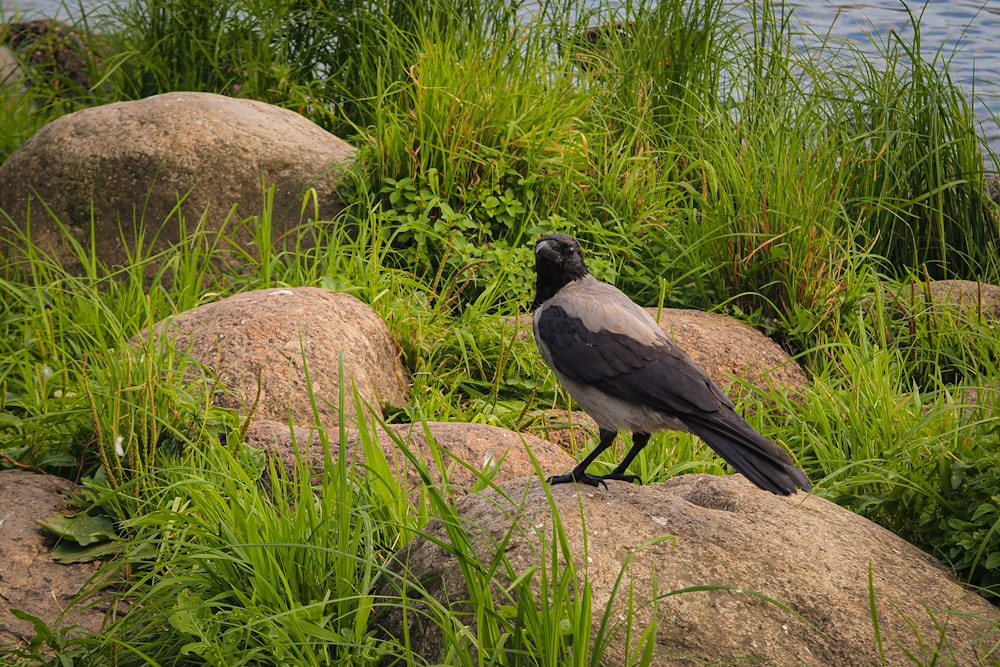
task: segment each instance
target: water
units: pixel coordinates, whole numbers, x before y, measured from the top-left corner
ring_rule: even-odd
[[[65,4],[59,0],[0,0],[0,15],[5,21],[15,15],[19,15],[23,18],[30,19],[44,17],[67,21],[72,21],[74,17],[79,17],[88,9],[98,4],[92,0],[67,0]]]
[[[1000,0],[928,0],[927,4],[912,3],[911,8],[916,15],[922,14],[921,37],[924,56],[930,60],[939,49],[950,64],[951,78],[963,87],[981,125],[981,132],[995,153],[1000,154],[1000,42]],[[866,0],[862,2],[839,2],[835,0],[801,0],[786,3],[786,8],[793,8],[801,24],[822,35],[829,32],[831,38],[851,40],[869,55],[876,55],[871,38],[880,39],[892,29],[904,36],[912,35],[909,17],[900,0]],[[80,16],[88,8],[96,6],[105,0],[0,0],[0,17],[9,17],[17,10],[27,18],[43,16],[67,20]]]
[[[1000,0],[930,0],[925,4],[914,3],[909,6],[914,15],[921,18],[921,47],[925,58],[931,61],[939,50],[943,61],[950,61],[949,70],[953,81],[957,82],[965,92],[981,125],[981,133],[987,140],[994,153],[1000,154],[1000,42]],[[830,33],[831,37],[851,40],[869,55],[875,55],[873,40],[881,42],[891,29],[905,38],[912,38],[912,24],[904,6],[899,0],[871,0],[853,3],[823,0],[810,2],[790,2],[785,5],[793,8],[800,23],[820,34]]]

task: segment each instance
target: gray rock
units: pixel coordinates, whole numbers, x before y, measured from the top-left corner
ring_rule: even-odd
[[[59,94],[68,95],[85,91],[92,85],[87,62],[98,59],[90,44],[92,37],[70,25],[51,19],[43,18],[24,21],[16,21],[0,27],[0,41],[16,53],[19,65],[23,65],[22,74],[32,71],[39,71],[59,84]]]
[[[647,486],[611,482],[607,490],[560,485],[550,489],[579,576],[587,575],[592,593],[593,637],[609,604],[616,628],[601,664],[624,665],[625,642],[621,624],[631,618],[634,639],[656,619],[654,666],[750,663],[842,667],[846,665],[912,665],[906,651],[926,665],[937,651],[940,664],[989,665],[1000,659],[1000,611],[964,588],[935,560],[876,524],[816,496],[780,497],[755,488],[741,476],[685,475]],[[473,538],[479,562],[490,563],[500,542],[515,576],[552,558],[552,511],[544,490],[537,481],[518,480],[501,486],[513,503],[494,492],[465,496],[456,505]],[[449,542],[447,530],[436,521],[426,528],[430,539],[418,538],[395,557],[397,572],[407,571],[409,579],[424,582],[435,597],[460,610],[468,596],[457,559],[433,541]],[[407,621],[413,648],[433,664],[442,657],[440,633],[420,615],[421,601],[413,599]],[[886,662],[880,660],[872,619],[869,594],[870,573]],[[392,636],[402,637],[403,623],[399,612],[385,613],[381,629]],[[700,585],[725,588],[667,594]],[[380,593],[398,595],[398,586],[386,584]],[[631,559],[615,595],[615,580]]]
[[[153,326],[156,344],[167,344],[196,361],[188,370],[204,366],[220,380],[226,391],[215,395],[215,404],[239,410],[244,415],[307,427],[316,422],[308,383],[316,400],[319,424],[334,433],[339,423],[340,358],[343,353],[347,417],[355,417],[351,382],[362,398],[378,412],[384,403],[399,407],[407,401],[409,379],[400,357],[400,351],[383,320],[370,307],[351,295],[310,287],[266,289],[237,294],[173,316]],[[145,329],[132,338],[135,345],[148,338],[149,331]]]
[[[783,386],[793,395],[810,381],[801,367],[776,343],[758,330],[729,316],[690,309],[646,308],[650,315],[657,319],[664,333],[675,343],[723,389],[732,390],[740,379],[762,388],[772,385]],[[531,315],[519,316],[516,324],[518,337],[533,344]]]
[[[319,219],[331,219],[342,207],[336,191],[344,166],[353,160],[354,148],[292,111],[260,102],[206,93],[177,92],[86,109],[59,118],[40,129],[0,166],[0,208],[12,218],[13,228],[0,233],[9,242],[5,252],[18,258],[17,231],[24,232],[30,219],[30,235],[35,244],[73,271],[79,270],[66,234],[89,248],[93,215],[95,256],[108,265],[125,265],[139,235],[156,251],[177,243],[182,232],[175,209],[180,201],[189,234],[205,213],[204,228],[211,232],[224,228],[246,248],[252,244],[254,223],[232,230],[241,219],[261,215],[264,198],[263,182],[275,188],[271,239],[294,241],[305,188],[314,188]],[[229,220],[231,206],[236,205],[235,215]],[[234,253],[227,260],[240,261]]]
[[[726,315],[689,309],[663,309],[659,316],[660,328],[690,356],[693,361],[704,369],[715,382],[732,394],[736,388],[736,381],[742,379],[757,387],[765,388],[771,385],[783,387],[794,395],[810,381],[801,367],[780,346],[755,328]],[[647,309],[655,319],[658,315],[657,308]]]
[[[5,109],[12,101],[6,96],[12,95],[18,90],[23,74],[18,61],[9,47],[0,45],[0,91],[4,92],[4,105]]]

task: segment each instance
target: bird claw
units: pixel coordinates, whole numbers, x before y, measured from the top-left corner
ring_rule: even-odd
[[[612,480],[623,481],[631,483],[638,483],[639,485],[643,485],[642,479],[637,475],[625,473],[617,473],[613,472],[606,475],[599,476],[604,480]]]

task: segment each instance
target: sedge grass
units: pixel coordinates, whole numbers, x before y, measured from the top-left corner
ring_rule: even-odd
[[[478,536],[429,478],[424,462],[394,436],[393,441],[426,481],[417,504],[389,471],[379,445],[369,434],[362,437],[366,462],[363,468],[348,461],[342,444],[334,462],[333,443],[320,431],[320,445],[326,454],[321,470],[309,467],[299,455],[292,474],[269,463],[267,486],[259,484],[262,467],[257,454],[247,447],[233,448],[231,439],[210,436],[166,456],[123,485],[95,479],[86,492],[92,503],[115,513],[127,508],[120,527],[127,539],[118,558],[105,565],[103,579],[111,578],[128,613],[96,635],[85,634],[66,641],[56,632],[43,633],[60,658],[88,664],[228,664],[423,664],[404,634],[399,642],[372,634],[379,614],[393,608],[424,616],[439,625],[447,664],[598,665],[604,646],[600,641],[589,651],[592,616],[588,585],[574,566],[556,513],[550,544],[542,533],[537,567],[518,572],[506,561],[504,543],[515,535],[511,531],[496,546],[493,561],[480,561]],[[418,534],[431,515],[447,526],[447,541],[437,542],[461,563],[475,622],[470,625],[465,612],[437,603],[420,582],[390,566],[389,556],[409,540],[402,533]],[[644,632],[642,658],[633,664],[649,664],[651,633]],[[606,638],[618,630],[604,618],[598,636]],[[125,506],[116,496],[128,496],[138,503]],[[441,459],[436,457],[439,474],[448,479]],[[136,494],[137,483],[156,491]],[[355,394],[355,409],[367,411]]]

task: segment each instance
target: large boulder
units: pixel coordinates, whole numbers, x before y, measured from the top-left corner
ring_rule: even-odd
[[[0,207],[12,220],[13,228],[0,233],[9,243],[6,252],[16,257],[20,234],[29,234],[34,243],[72,270],[78,269],[67,234],[88,248],[93,234],[97,258],[109,265],[125,265],[138,237],[155,251],[177,243],[181,234],[201,223],[210,233],[228,226],[226,233],[248,248],[254,239],[254,224],[238,225],[239,220],[261,215],[267,187],[275,186],[271,237],[277,240],[299,224],[303,192],[312,188],[319,219],[329,219],[342,208],[336,190],[343,168],[354,158],[354,148],[294,112],[256,101],[205,93],[177,92],[86,109],[61,117],[39,130],[0,166]],[[179,201],[187,226],[180,226],[176,209]]]
[[[534,568],[534,587],[541,567],[552,562],[553,504],[559,515],[573,563],[590,584],[594,637],[609,605],[613,631],[602,665],[625,665],[625,621],[631,621],[633,644],[656,619],[653,665],[758,664],[827,666],[932,664],[934,655],[943,664],[990,665],[1000,659],[1000,611],[963,587],[934,559],[879,526],[821,498],[803,494],[783,498],[757,489],[741,476],[686,475],[646,486],[612,482],[607,489],[559,485],[547,490],[536,480],[517,480],[501,486],[503,493],[470,494],[455,505],[470,533],[479,563],[491,563],[500,547],[504,561],[495,571],[515,577]],[[438,544],[450,545],[449,530],[435,521],[394,559],[394,570],[455,609],[468,611],[469,597],[457,557]],[[406,626],[415,651],[433,664],[442,658],[440,632],[420,613],[421,599],[412,587]],[[398,611],[386,610],[381,629],[392,636],[402,637],[405,622]],[[409,587],[387,582],[381,592],[393,597]]]
[[[479,478],[465,464],[476,470],[487,472],[495,484],[534,474],[532,456],[545,474],[565,473],[575,465],[575,460],[554,444],[536,437],[485,424],[454,422],[427,422],[423,423],[390,424],[384,429],[376,424],[364,432],[354,429],[350,430],[344,444],[344,451],[350,462],[365,464],[365,442],[377,447],[383,454],[395,479],[411,491],[422,487],[424,482],[402,450],[401,443],[420,461],[429,474],[432,483],[441,484],[443,477],[430,442],[435,443],[447,474],[450,489],[454,495],[462,495],[472,490]],[[257,420],[248,428],[246,442],[266,452],[280,461],[287,473],[293,475],[297,468],[296,450],[313,471],[321,470],[325,459],[322,441],[315,429],[296,427],[268,420]],[[336,433],[329,433],[332,460],[336,462],[340,450]]]
[[[155,345],[169,345],[195,362],[187,369],[207,368],[226,390],[214,396],[215,404],[236,409],[245,415],[303,426],[313,425],[318,418],[320,425],[334,433],[339,425],[339,391],[342,378],[347,399],[345,415],[354,418],[352,382],[361,398],[379,412],[384,403],[400,408],[407,400],[409,379],[400,357],[400,351],[383,320],[372,309],[354,296],[311,287],[263,289],[239,294],[167,318],[153,326]],[[133,338],[133,344],[144,345],[150,334],[146,328]],[[339,375],[341,355],[345,377]]]
[[[0,643],[27,644],[35,634],[34,627],[30,622],[15,617],[10,610],[18,609],[42,619],[53,629],[61,625],[78,626],[90,632],[99,632],[106,614],[100,603],[92,600],[82,605],[73,604],[75,599],[98,568],[97,562],[63,565],[52,559],[51,554],[56,539],[38,525],[38,521],[50,518],[69,509],[65,495],[76,489],[73,483],[61,478],[16,470],[0,471]],[[62,613],[67,608],[70,612],[61,620]]]

